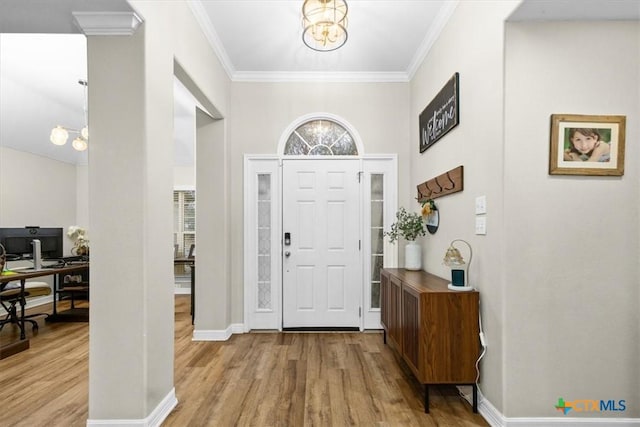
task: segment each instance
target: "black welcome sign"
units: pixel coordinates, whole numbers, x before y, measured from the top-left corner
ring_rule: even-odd
[[[459,124],[459,73],[456,72],[453,76],[438,93],[419,116],[420,138],[420,152],[423,152],[456,126]]]

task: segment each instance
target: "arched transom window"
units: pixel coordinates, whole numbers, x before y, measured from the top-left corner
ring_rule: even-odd
[[[315,119],[307,122],[296,128],[289,137],[284,148],[284,155],[301,155],[320,156],[347,155],[358,156],[358,149],[351,134],[341,125],[333,121],[326,119]]]

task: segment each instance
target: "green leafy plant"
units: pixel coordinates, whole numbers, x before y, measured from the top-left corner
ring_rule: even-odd
[[[401,237],[409,241],[414,241],[419,236],[424,236],[426,233],[425,225],[422,216],[416,213],[411,212],[407,212],[405,208],[401,207],[396,214],[397,221],[392,225],[390,231],[383,234],[389,237],[392,244]]]

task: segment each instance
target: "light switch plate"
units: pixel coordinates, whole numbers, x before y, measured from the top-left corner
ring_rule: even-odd
[[[476,197],[475,202],[475,214],[486,214],[487,212],[486,200],[486,196],[482,195],[484,196],[480,196]]]
[[[487,230],[486,227],[486,218],[487,217],[484,216],[480,217],[476,217],[475,220],[475,234],[478,235],[486,235]]]

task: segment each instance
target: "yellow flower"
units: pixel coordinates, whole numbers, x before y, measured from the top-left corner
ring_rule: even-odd
[[[432,199],[428,199],[422,203],[422,208],[421,213],[423,217],[427,217],[433,213],[437,210],[435,203]]]

